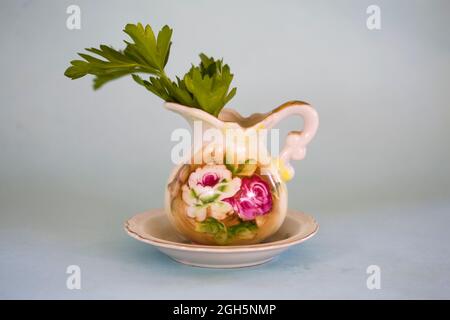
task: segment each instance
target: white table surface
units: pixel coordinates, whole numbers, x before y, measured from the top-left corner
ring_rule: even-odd
[[[284,299],[348,298],[363,299],[450,298],[450,286],[448,274],[450,267],[449,202],[434,202],[369,208],[357,208],[343,212],[324,211],[312,212],[322,227],[314,238],[285,252],[276,260],[260,266],[233,270],[219,270],[190,267],[174,262],[152,247],[128,237],[122,229],[123,220],[135,213],[118,198],[116,202],[92,195],[66,190],[36,190],[13,190],[2,194],[0,210],[10,217],[0,225],[0,298],[60,298],[79,299],[83,298],[184,299]],[[66,285],[66,267],[77,264],[81,269],[81,290],[67,290]],[[381,269],[381,290],[369,290],[366,285],[368,265],[378,265]]]

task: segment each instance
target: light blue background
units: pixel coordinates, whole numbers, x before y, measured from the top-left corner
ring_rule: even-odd
[[[450,145],[450,55],[448,1],[115,1],[4,1],[0,5],[1,42],[0,79],[0,298],[170,298],[194,299],[321,298],[450,298]],[[322,227],[316,237],[282,255],[278,260],[262,266],[236,270],[209,270],[178,265],[151,247],[130,238],[121,230],[124,220],[138,212],[162,206],[164,185],[172,166],[170,159],[170,134],[174,128],[187,126],[182,118],[163,109],[159,100],[129,79],[118,80],[93,93],[90,78],[70,82],[62,73],[80,50],[103,43],[120,47],[125,36],[121,31],[126,23],[142,21],[159,29],[165,23],[174,28],[172,53],[168,66],[169,74],[183,74],[201,51],[219,57],[223,56],[234,72],[238,93],[230,105],[244,114],[267,111],[290,99],[308,100],[320,113],[321,127],[304,161],[296,164],[297,176],[289,185],[291,207],[314,215]],[[382,30],[372,32],[366,28],[366,9],[371,3],[381,6]],[[82,271],[82,289],[70,291],[65,287],[67,265],[78,264]],[[82,14],[81,30],[66,29],[66,8],[71,4],[79,4]],[[381,266],[381,290],[366,289],[366,268],[373,264]],[[295,121],[286,121],[282,130],[297,129]]]

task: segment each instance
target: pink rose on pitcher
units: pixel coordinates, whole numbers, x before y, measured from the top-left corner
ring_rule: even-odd
[[[256,174],[255,176],[242,178],[240,190],[232,197],[223,199],[224,202],[228,202],[238,214],[242,220],[252,220],[259,216],[264,215],[271,211],[272,207],[272,197],[268,183]]]

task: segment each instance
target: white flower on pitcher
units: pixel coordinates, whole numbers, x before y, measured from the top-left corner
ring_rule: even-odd
[[[187,213],[191,218],[194,218],[198,221],[204,221],[208,215],[218,220],[223,220],[233,209],[230,204],[222,200],[233,196],[240,189],[241,183],[241,179],[236,177],[232,178],[231,172],[227,169],[225,165],[207,165],[201,168],[198,168],[190,174],[187,185],[184,185],[182,189],[182,198],[188,206]]]

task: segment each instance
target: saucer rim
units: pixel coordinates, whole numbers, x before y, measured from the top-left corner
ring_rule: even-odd
[[[137,214],[125,221],[124,226],[125,231],[132,237],[140,241],[159,247],[182,251],[190,251],[210,253],[230,253],[245,252],[268,251],[286,248],[303,242],[313,237],[319,231],[319,225],[313,216],[300,211],[289,209],[288,211],[288,215],[301,215],[306,216],[311,219],[314,226],[314,229],[305,236],[300,236],[297,234],[289,238],[268,243],[264,243],[248,245],[234,246],[215,246],[199,244],[180,243],[161,239],[153,236],[145,237],[139,234],[135,231],[131,229],[131,221],[137,217],[144,215],[146,216],[152,214],[152,212],[160,212],[164,213],[164,209],[153,209]]]

